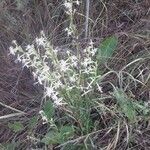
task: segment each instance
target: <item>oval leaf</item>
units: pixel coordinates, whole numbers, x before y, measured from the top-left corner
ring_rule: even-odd
[[[51,119],[54,115],[55,109],[54,111],[54,107],[52,101],[48,100],[49,101],[46,101],[44,105],[43,110],[48,119],[51,120]]]
[[[119,89],[117,89],[114,91],[114,95],[121,109],[121,110],[130,121],[134,121],[136,117],[136,110],[133,104],[131,99],[128,98],[128,97],[123,90]]]
[[[14,131],[14,132],[18,132],[24,129],[24,125],[23,127],[22,123],[18,122],[13,122],[15,123],[10,123],[9,122],[8,127]]]
[[[118,41],[117,37],[113,36],[109,37],[103,40],[98,49],[97,58],[97,59],[100,63],[104,63],[107,62],[108,58],[111,58],[115,49],[116,49]]]

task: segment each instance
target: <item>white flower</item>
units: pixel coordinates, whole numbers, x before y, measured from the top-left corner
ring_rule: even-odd
[[[100,93],[103,93],[102,87],[97,84],[98,90]]]
[[[32,72],[32,73],[34,80],[38,77],[36,73],[34,72]]]
[[[43,124],[48,123],[48,119],[44,111],[42,110],[40,111],[39,112],[40,116],[41,115],[43,122]]]
[[[49,97],[51,97],[55,92],[53,87],[46,87],[46,94],[45,95]]]
[[[91,39],[89,45],[92,46],[94,45],[94,43]]]
[[[150,101],[146,102],[144,102],[144,106],[147,107],[149,107],[150,105]]]
[[[67,86],[66,89],[67,91],[71,91],[75,86]]]
[[[19,46],[17,44],[17,42],[18,41],[14,40],[12,42],[15,46]]]
[[[27,45],[26,48],[27,52],[29,50],[33,50],[34,49],[34,45]]]
[[[43,81],[40,77],[39,75],[37,79],[38,81],[38,83],[42,85],[42,81]]]
[[[45,37],[45,34],[43,30],[40,32],[40,33],[42,37]]]
[[[54,54],[57,55],[58,51],[58,49],[56,48],[54,49],[53,50]]]
[[[52,98],[54,102],[58,100],[58,97],[56,92],[54,95],[54,92],[51,96],[51,98]]]
[[[74,74],[73,76],[72,76],[69,78],[70,82],[74,83],[76,80],[76,78]]]
[[[73,55],[69,58],[73,61],[72,62],[77,60],[77,57],[74,55]]]
[[[92,40],[90,40],[89,45],[86,49],[83,50],[83,52],[91,56],[94,56],[97,51],[97,48],[94,48],[94,44]]]
[[[15,63],[22,62],[22,60],[20,56],[18,54],[17,56],[17,60],[16,58]]]
[[[72,28],[68,27],[70,28],[66,28],[65,31],[67,32],[68,36],[72,35],[73,33],[73,32]]]
[[[50,70],[49,66],[48,66],[45,64],[44,64],[41,74],[43,74],[49,71]]]
[[[77,60],[78,60],[76,56],[74,55],[70,57],[71,62],[74,67],[77,67]]]
[[[45,46],[46,40],[44,37],[39,37],[41,38],[36,38],[36,44],[38,45]]]
[[[90,90],[94,89],[92,87],[92,83],[94,82],[89,82],[91,83],[87,83],[87,87],[85,89],[89,90],[92,89]]]
[[[69,69],[68,63],[66,61],[62,60],[60,60],[59,66],[60,64],[59,68],[60,66],[60,71],[65,72]]]
[[[55,80],[60,80],[61,76],[58,72],[54,72],[52,75]]]
[[[62,101],[62,99],[60,98],[55,101],[54,102],[55,105],[58,106],[63,104]]]
[[[37,70],[36,73],[38,77],[37,78],[39,84],[43,84],[43,81],[47,81],[47,78],[45,74],[40,74],[40,70]]]
[[[21,60],[21,61],[24,67],[25,65],[28,69],[30,67],[29,63],[30,65],[30,60],[26,59],[28,58],[23,57]]]
[[[84,91],[84,87],[81,85],[79,85],[78,89],[79,89],[83,92]]]
[[[59,106],[65,104],[67,104],[62,102],[63,99],[62,98],[58,98],[58,99],[54,101],[54,105]]]
[[[51,97],[55,106],[58,106],[63,104],[62,101],[63,99],[58,97],[58,93],[56,93],[51,96]]]
[[[91,51],[91,55],[94,56],[96,54],[97,50],[97,48],[92,48]]]
[[[64,85],[60,82],[62,81],[58,81],[54,83],[54,88],[57,89],[63,86]]]
[[[91,71],[87,68],[85,68],[84,72],[85,74],[89,74],[90,72]]]
[[[79,0],[76,0],[75,2],[78,6],[80,4]]]
[[[16,51],[16,49],[11,46],[9,48],[10,54],[15,55]]]
[[[86,67],[90,64],[93,63],[93,62],[90,57],[89,58],[85,58],[83,62],[82,63],[83,66]]]
[[[94,65],[90,65],[88,66],[83,69],[83,73],[88,74],[94,74],[96,70],[95,66]]]
[[[68,50],[66,51],[67,55],[70,55],[70,51]]]
[[[73,11],[72,10],[72,2],[69,2],[65,1],[64,5],[69,12]]]

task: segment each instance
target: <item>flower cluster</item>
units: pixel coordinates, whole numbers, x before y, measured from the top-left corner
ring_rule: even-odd
[[[66,9],[65,11],[69,18],[70,24],[69,22],[69,26],[64,30],[67,32],[68,36],[74,36],[75,34],[76,27],[74,23],[73,24],[73,20],[76,10],[77,9],[73,8],[73,4],[79,5],[80,4],[79,0],[73,1],[75,0],[65,0],[64,5]]]
[[[66,13],[70,15],[72,12],[72,11],[75,11],[75,9],[73,10],[73,4],[75,4],[79,5],[80,4],[79,0],[74,1],[72,0],[65,0],[64,5],[66,9]]]
[[[43,32],[41,32],[41,36],[40,37],[35,39],[34,43],[23,48],[21,46],[17,45],[17,41],[13,41],[13,46],[10,47],[10,54],[18,56],[17,57],[16,62],[22,62],[23,66],[25,66],[29,68],[32,68],[32,73],[35,79],[37,84],[43,84],[45,89],[45,97],[50,97],[56,107],[67,103],[65,101],[61,94],[61,91],[65,89],[66,90],[70,90],[74,88],[78,88],[79,89],[85,93],[91,90],[93,85],[93,81],[95,80],[96,76],[97,68],[98,66],[96,61],[94,61],[93,57],[95,56],[97,48],[94,48],[92,40],[91,42],[90,42],[88,47],[83,50],[83,52],[82,56],[77,56],[73,54],[71,50],[66,50],[66,55],[67,57],[59,59],[58,54],[59,54],[59,50],[54,48]],[[101,89],[99,85],[97,85],[97,87],[101,92]]]

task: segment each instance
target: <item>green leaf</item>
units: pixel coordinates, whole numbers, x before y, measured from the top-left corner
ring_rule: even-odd
[[[53,107],[52,101],[48,100],[49,101],[46,101],[44,105],[43,110],[48,119],[51,120],[51,119],[54,115],[55,110],[54,109],[54,105]]]
[[[136,117],[136,110],[133,104],[131,99],[128,98],[126,94],[125,94],[123,90],[119,89],[117,89],[114,91],[114,95],[122,111],[125,115],[130,121],[134,121]]]
[[[48,145],[49,144],[57,144],[58,142],[59,137],[58,136],[59,133],[56,131],[51,131],[49,132],[48,132],[42,140],[41,142],[42,142]]]
[[[29,120],[28,127],[32,129],[33,128],[34,128],[37,123],[38,118],[39,117],[35,116],[33,117]]]
[[[74,128],[71,126],[62,126],[60,129],[60,134],[63,141],[68,139],[68,138],[74,134]]]
[[[118,41],[117,37],[113,36],[112,36],[110,37],[109,37],[103,40],[98,49],[97,58],[97,59],[100,63],[104,63],[107,62],[108,58],[111,58],[113,54],[113,53],[115,50],[117,46],[118,42]]]
[[[12,143],[8,143],[6,144],[0,145],[0,150],[14,150],[18,148],[16,147],[20,144],[16,142],[10,142]]]
[[[14,131],[14,132],[18,132],[24,129],[24,126],[19,122],[13,122],[15,123],[10,123],[9,122],[8,127]]]
[[[71,126],[64,126],[60,127],[60,129],[56,131],[55,129],[55,131],[53,130],[48,132],[42,140],[42,142],[48,145],[49,144],[59,144],[64,142],[68,140],[68,137],[69,139],[72,135],[73,137],[74,132],[74,128]]]

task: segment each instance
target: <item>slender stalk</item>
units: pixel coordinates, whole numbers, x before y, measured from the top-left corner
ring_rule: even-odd
[[[86,15],[85,28],[85,38],[89,37],[88,36],[88,32],[89,22],[89,12],[90,0],[86,0]]]

